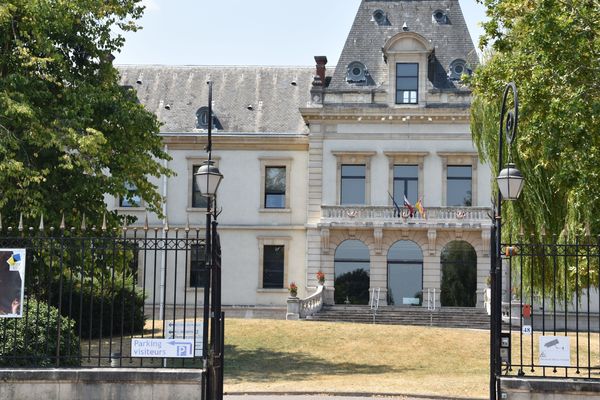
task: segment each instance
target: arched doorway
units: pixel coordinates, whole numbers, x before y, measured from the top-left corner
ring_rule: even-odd
[[[417,306],[422,304],[423,276],[423,255],[421,249],[415,242],[409,241],[397,241],[391,247],[388,252],[387,261],[388,305],[409,306],[413,305]]]
[[[468,242],[462,241],[452,241],[446,245],[442,251],[441,256],[442,279],[441,286],[441,305],[453,307],[475,307],[476,303],[476,288],[477,256],[475,250]]]
[[[358,240],[346,240],[337,247],[334,258],[335,278],[335,291],[334,299],[336,304],[343,304],[348,302],[351,304],[368,304],[369,300],[370,272],[370,257],[368,247],[362,242]]]

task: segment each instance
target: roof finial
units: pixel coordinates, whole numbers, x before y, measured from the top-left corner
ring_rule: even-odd
[[[22,211],[20,214],[20,218],[18,228],[19,232],[22,232],[24,230],[23,223],[23,216]]]
[[[82,218],[81,229],[84,233],[86,230],[86,220],[85,213],[84,213]]]
[[[143,228],[146,232],[148,229],[148,214],[146,211],[145,215],[144,226]]]
[[[44,231],[44,216],[42,212],[40,219],[39,230],[40,232],[43,231]]]
[[[104,232],[106,232],[107,228],[106,216],[106,212],[103,213],[103,218],[101,230]]]
[[[65,220],[65,216],[63,211],[62,215],[62,219],[60,224],[59,229],[64,230],[66,227]]]

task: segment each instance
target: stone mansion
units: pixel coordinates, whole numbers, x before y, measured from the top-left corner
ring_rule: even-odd
[[[150,213],[149,225],[183,227],[188,223],[203,226],[206,204],[192,176],[204,159],[208,122],[208,81],[213,81],[213,157],[224,176],[218,198],[223,274],[223,305],[235,307],[285,307],[290,281],[298,285],[300,298],[311,294],[317,286],[316,272],[322,271],[336,303],[367,304],[375,288],[381,305],[424,307],[435,289],[437,306],[482,307],[490,260],[491,173],[488,166],[480,162],[470,136],[470,90],[461,83],[461,76],[470,74],[478,66],[478,58],[457,0],[362,0],[337,65],[329,67],[326,56],[315,56],[315,67],[189,66],[119,65],[122,84],[134,88],[141,103],[163,123],[160,135],[171,159],[167,164],[177,175],[155,182],[164,196],[165,221]],[[141,225],[145,217],[143,198],[110,199],[119,212],[135,216]],[[178,279],[178,290],[187,291],[199,284],[193,273],[202,266],[192,259],[188,276]]]

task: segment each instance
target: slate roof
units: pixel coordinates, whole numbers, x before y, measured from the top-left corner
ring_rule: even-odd
[[[456,59],[463,59],[473,68],[478,65],[478,58],[460,7],[458,0],[363,0],[360,6],[329,86],[329,90],[334,91],[338,90],[342,91],[351,89],[360,90],[361,86],[346,82],[347,66],[354,61],[363,62],[373,79],[373,85],[361,87],[369,90],[388,80],[388,67],[383,58],[381,50],[389,38],[403,31],[402,27],[405,22],[409,31],[420,34],[434,45],[434,57],[430,66],[436,68],[430,76],[436,76],[431,83],[437,89],[451,89],[455,86],[447,78],[446,73],[451,62]],[[373,20],[373,12],[379,9],[387,13],[387,23],[380,25]],[[439,24],[431,17],[436,10],[441,10],[448,16],[447,24]]]
[[[314,67],[277,67],[243,66],[224,67],[218,66],[195,66],[121,65],[116,67],[121,73],[121,85],[133,87],[137,92],[139,100],[150,111],[156,114],[163,125],[160,131],[164,133],[181,133],[196,132],[197,110],[208,105],[208,89],[207,80],[213,80],[213,112],[218,121],[219,131],[239,133],[288,133],[301,134],[309,132],[298,109],[306,106],[310,99],[310,89],[314,74]],[[253,110],[247,109],[250,104]]]

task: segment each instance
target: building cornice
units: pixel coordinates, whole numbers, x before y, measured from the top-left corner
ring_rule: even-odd
[[[212,134],[212,141],[213,150],[308,150],[308,136],[297,134],[266,134],[262,135],[254,134]],[[207,140],[207,134],[203,133],[169,133],[165,134],[161,134],[163,141],[170,149],[185,149],[202,150],[205,148]]]
[[[470,122],[470,112],[468,107],[452,108],[409,108],[373,107],[333,107],[328,106],[322,107],[301,108],[300,111],[306,123],[321,121],[334,121],[372,123],[412,123],[426,124],[437,123],[460,123],[462,124]]]

